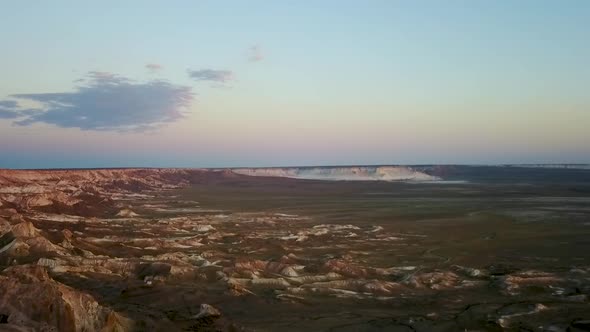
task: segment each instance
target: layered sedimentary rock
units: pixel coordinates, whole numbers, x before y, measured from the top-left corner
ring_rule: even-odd
[[[273,168],[233,168],[231,172],[251,176],[280,177],[317,180],[350,181],[428,181],[439,180],[439,178],[409,167],[403,166],[345,166],[343,167],[287,167],[283,168],[279,167]]]
[[[55,329],[66,332],[131,330],[132,323],[123,317],[117,319],[113,318],[120,315],[109,309],[99,305],[91,295],[83,293],[53,280],[47,273],[44,267],[33,265],[23,265],[5,269],[0,276],[0,312],[7,317],[7,324],[15,326],[31,328],[38,331]]]
[[[135,319],[140,321],[139,331],[175,326],[169,321],[146,318],[150,314],[138,313],[133,319],[113,310],[98,300],[79,281],[88,280],[108,287],[113,278],[131,288],[135,284],[146,286],[161,283],[166,279],[195,277],[195,266],[169,254],[136,258],[138,253],[145,250],[145,254],[168,249],[186,249],[201,244],[191,236],[175,240],[168,239],[159,231],[147,239],[133,220],[141,216],[129,208],[129,202],[153,197],[168,190],[185,187],[195,182],[213,181],[224,176],[222,172],[179,169],[120,169],[116,170],[49,170],[30,171],[0,170],[0,248],[0,330],[55,331],[134,331]],[[209,233],[212,227],[201,227],[197,234]],[[200,326],[206,329],[214,323],[200,322]],[[210,319],[210,315],[190,319],[194,320]],[[57,280],[67,280],[79,289]],[[117,245],[121,240],[125,245]],[[168,229],[165,224],[159,226]]]
[[[222,172],[218,172],[195,169],[114,169],[92,170],[0,170],[0,204],[6,208],[15,208],[20,211],[33,209],[55,213],[85,215],[115,214],[119,211],[114,208],[114,201],[133,193],[137,193],[141,191],[158,191],[185,187],[195,182],[213,180],[217,177],[222,176]],[[122,213],[131,213],[122,209]]]

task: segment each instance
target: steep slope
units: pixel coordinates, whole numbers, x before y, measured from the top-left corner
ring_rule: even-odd
[[[236,173],[251,176],[282,177],[302,179],[345,181],[427,181],[440,180],[440,178],[421,172],[410,167],[402,166],[352,166],[348,167],[299,167],[277,168],[236,168],[231,170]]]

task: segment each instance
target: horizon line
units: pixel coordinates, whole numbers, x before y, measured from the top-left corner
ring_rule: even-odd
[[[423,167],[446,166],[486,167],[519,167],[542,166],[590,166],[590,163],[500,163],[496,164],[492,163],[443,163],[439,164],[433,163],[422,163],[418,164],[355,164],[329,165],[277,166],[243,166],[221,167],[165,167],[143,166],[99,167],[59,167],[37,168],[12,168],[0,167],[0,170],[44,171],[91,170],[118,170],[141,169],[177,169],[200,170],[221,170],[244,169],[269,169],[292,168],[341,168],[364,167],[385,167],[389,166],[396,167]]]

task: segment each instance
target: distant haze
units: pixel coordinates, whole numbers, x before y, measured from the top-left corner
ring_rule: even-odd
[[[0,168],[113,167],[127,166],[170,167],[230,167],[308,165],[590,163],[590,42],[590,1],[384,1],[124,1],[79,2],[75,1],[7,2],[0,12]]]

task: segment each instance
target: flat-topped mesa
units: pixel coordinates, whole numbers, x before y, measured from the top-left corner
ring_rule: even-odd
[[[411,167],[403,166],[344,166],[340,167],[298,167],[248,168],[237,168],[231,169],[234,173],[251,176],[281,177],[301,179],[343,181],[433,181],[440,180],[440,178],[417,170]]]

